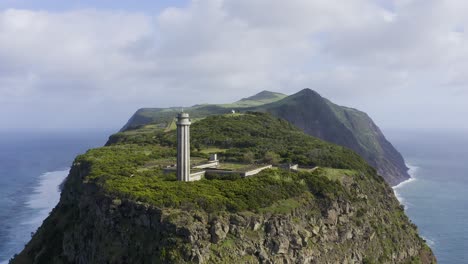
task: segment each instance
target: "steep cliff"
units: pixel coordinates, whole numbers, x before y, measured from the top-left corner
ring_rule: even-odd
[[[162,173],[162,167],[174,161],[174,131],[165,131],[151,126],[116,134],[111,137],[106,147],[91,150],[76,159],[65,184],[59,203],[23,250],[11,263],[286,263],[434,263],[435,259],[424,241],[418,236],[416,226],[409,221],[387,183],[356,154],[346,148],[327,143],[305,134],[286,122],[266,114],[250,114],[214,116],[201,120],[192,126],[193,160],[205,158],[212,151],[219,152],[224,162],[241,161],[248,156],[256,162],[262,162],[267,153],[273,153],[282,160],[318,168],[296,172],[280,169],[270,169],[250,178],[209,178],[194,182],[176,182],[175,175]]]
[[[280,101],[258,107],[251,110],[262,111],[266,111],[276,116],[287,120],[308,134],[336,144],[350,148],[360,155],[383,176],[390,185],[395,185],[409,178],[408,169],[401,155],[385,137],[381,131],[367,114],[352,108],[339,106],[322,97],[317,93],[309,89],[305,89]]]
[[[317,93],[309,89],[305,89],[295,94],[290,96],[264,91],[251,97],[245,98],[232,104],[216,105],[201,105],[185,108],[195,120],[212,115],[228,113],[233,109],[240,112],[251,111],[264,111],[286,120],[298,127],[306,133],[332,143],[347,147],[358,153],[385,178],[390,185],[395,185],[409,178],[408,170],[402,156],[385,137],[379,128],[366,113],[350,108],[337,105],[322,97]],[[180,108],[159,109],[155,108],[145,108],[137,111],[121,131],[137,128],[148,124],[152,124],[163,127],[170,125]]]

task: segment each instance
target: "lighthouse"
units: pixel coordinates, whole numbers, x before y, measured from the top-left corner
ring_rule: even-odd
[[[182,112],[177,115],[177,124],[176,122],[177,128],[177,181],[190,181],[190,127],[191,123],[189,118],[189,114]]]

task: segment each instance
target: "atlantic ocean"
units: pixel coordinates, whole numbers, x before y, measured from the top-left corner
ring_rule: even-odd
[[[0,132],[0,264],[7,263],[10,258],[21,251],[42,222],[60,199],[60,191],[59,187],[68,174],[71,165],[75,157],[90,148],[101,146],[105,143],[110,131],[93,131],[46,132],[30,131]]]
[[[405,206],[405,210],[410,219],[418,226],[420,234],[433,250],[440,264],[453,264],[468,263],[468,133],[464,132],[438,131],[390,131],[386,133],[391,142],[402,152],[410,168],[411,179],[393,188],[401,203]]]

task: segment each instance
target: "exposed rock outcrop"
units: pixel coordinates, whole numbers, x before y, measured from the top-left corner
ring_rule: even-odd
[[[78,156],[63,187],[60,201],[20,254],[11,263],[81,264],[122,263],[374,263],[434,263],[435,259],[430,249],[418,234],[416,226],[408,219],[389,185],[357,154],[346,148],[331,144],[305,134],[289,123],[265,113],[250,113],[242,115],[225,115],[209,117],[193,124],[192,144],[201,149],[224,148],[223,158],[236,161],[248,152],[259,158],[272,151],[281,157],[301,164],[319,166],[311,171],[291,171],[278,168],[263,171],[255,176],[244,178],[208,178],[193,182],[176,182],[176,174],[163,174],[163,166],[175,159],[175,131],[162,131],[156,128],[120,133],[115,137],[116,142],[105,147],[90,150],[85,154]],[[197,150],[196,155],[205,156],[209,155]]]
[[[300,205],[284,209],[281,204],[256,212],[220,213],[212,214],[202,211],[171,208],[156,208],[145,204],[103,195],[96,185],[81,182],[88,169],[76,163],[68,179],[60,202],[26,248],[12,263],[181,263],[185,262],[200,263],[407,263],[435,263],[435,259],[423,240],[418,236],[414,225],[410,223],[399,206],[390,188],[386,184],[378,185],[364,177],[348,181],[345,185],[349,192],[356,194],[356,198],[349,200],[338,200],[325,204],[320,204],[310,195],[305,194],[295,199]]]

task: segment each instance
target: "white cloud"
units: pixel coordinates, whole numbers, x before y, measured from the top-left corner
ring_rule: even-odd
[[[394,105],[402,105],[395,111],[406,112],[416,111],[411,102],[422,103],[443,102],[466,96],[465,87],[468,82],[465,71],[468,67],[468,39],[465,32],[468,27],[468,19],[463,12],[468,5],[462,1],[409,0],[389,1],[354,0],[350,1],[306,0],[292,0],[287,2],[276,0],[194,0],[184,7],[168,7],[158,14],[139,13],[120,11],[84,10],[53,12],[9,9],[0,12],[0,102],[4,105],[0,118],[10,120],[13,126],[24,127],[32,124],[20,116],[30,117],[32,112],[20,104],[28,104],[36,112],[43,110],[52,126],[96,126],[101,122],[86,120],[97,112],[113,115],[100,125],[119,126],[137,107],[183,105],[207,102],[226,102],[266,89],[288,92],[294,92],[305,87],[310,87],[339,102],[367,110],[380,121],[393,125],[412,124],[414,119],[411,113],[406,120],[393,121],[387,110]],[[468,110],[455,104],[452,110],[461,115]],[[432,126],[430,119],[418,118],[420,125]],[[81,107],[82,111],[68,111],[66,107]],[[32,125],[47,123],[39,118]],[[447,111],[451,111],[451,105],[447,103]],[[11,117],[13,112],[21,117]],[[383,96],[387,99],[377,103]]]

